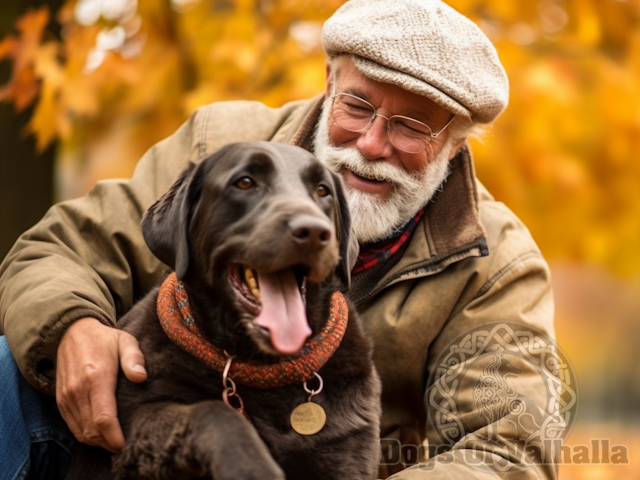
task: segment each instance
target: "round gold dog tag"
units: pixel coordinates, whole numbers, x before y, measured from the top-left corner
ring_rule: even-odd
[[[309,401],[298,406],[293,410],[290,419],[292,428],[298,433],[302,435],[312,435],[318,433],[324,426],[326,422],[326,414],[323,408],[319,405]]]

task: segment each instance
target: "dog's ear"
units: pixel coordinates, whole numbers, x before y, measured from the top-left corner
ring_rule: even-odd
[[[188,233],[190,222],[197,198],[196,174],[198,170],[195,164],[191,163],[169,190],[150,207],[142,218],[141,224],[143,236],[149,248],[156,257],[175,270],[178,279],[182,279],[186,273],[189,265],[189,246]]]
[[[339,175],[331,172],[335,188],[336,196],[335,216],[336,228],[339,244],[339,248],[340,260],[336,270],[337,275],[344,285],[346,290],[350,288],[351,278],[351,271],[357,259],[359,252],[359,245],[357,240],[351,229],[351,222],[347,199],[342,181]]]

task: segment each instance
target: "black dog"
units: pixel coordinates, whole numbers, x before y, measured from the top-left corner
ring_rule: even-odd
[[[198,165],[191,165],[171,189],[150,208],[141,223],[145,239],[153,253],[177,273],[135,306],[118,324],[137,338],[146,360],[148,381],[134,385],[121,375],[117,393],[119,418],[126,437],[125,449],[112,458],[112,473],[96,471],[102,463],[81,458],[91,447],[83,447],[73,460],[69,478],[168,479],[212,478],[216,479],[376,479],[379,454],[379,381],[372,365],[371,344],[341,293],[348,287],[350,275],[350,221],[340,180],[310,154],[298,147],[262,142],[229,145]]]

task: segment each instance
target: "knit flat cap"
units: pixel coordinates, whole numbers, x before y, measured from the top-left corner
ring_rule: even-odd
[[[350,0],[340,7],[324,24],[322,38],[323,47],[329,57],[341,54],[353,54],[355,68],[371,79],[396,85],[406,90],[426,97],[456,114],[463,115],[478,123],[490,123],[507,107],[509,90],[508,79],[494,46],[477,25],[458,12],[439,0]]]

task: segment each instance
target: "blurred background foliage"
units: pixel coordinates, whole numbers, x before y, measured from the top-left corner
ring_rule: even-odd
[[[308,97],[322,90],[324,82],[324,57],[319,41],[322,22],[343,2],[334,0],[147,0],[72,0],[53,13],[46,6],[27,12],[16,24],[16,33],[0,42],[0,58],[13,60],[13,74],[0,93],[0,100],[12,101],[18,112],[35,102],[36,107],[28,126],[41,149],[58,140],[58,198],[69,198],[85,192],[98,178],[129,175],[141,154],[151,145],[171,133],[200,105],[223,99],[257,99],[275,107],[290,100]],[[495,43],[512,83],[511,104],[484,142],[474,145],[479,175],[495,195],[504,201],[524,219],[548,257],[588,261],[627,276],[640,272],[640,165],[633,154],[640,150],[640,3],[636,0],[546,0],[521,2],[486,0],[452,0],[448,3],[478,23]],[[58,35],[51,34],[51,25],[57,25]]]
[[[557,303],[558,340],[576,366],[580,380],[582,432],[590,425],[609,425],[595,430],[597,437],[617,435],[638,446],[635,426],[640,419],[640,373],[636,367],[640,330],[640,165],[636,157],[640,150],[640,0],[446,0],[452,6],[478,23],[496,46],[511,82],[510,106],[482,141],[472,141],[478,175],[493,194],[521,216],[551,263]],[[172,132],[200,105],[219,100],[256,99],[272,106],[314,95],[324,88],[324,56],[320,43],[321,24],[343,1],[335,0],[68,0],[23,11],[11,34],[0,41],[0,58],[12,66],[0,83],[0,99],[12,104],[17,113],[29,109],[25,133],[34,136],[39,151],[55,146],[55,198],[64,199],[83,194],[100,178],[129,176],[143,151]],[[20,158],[4,158],[1,162],[21,162]]]

